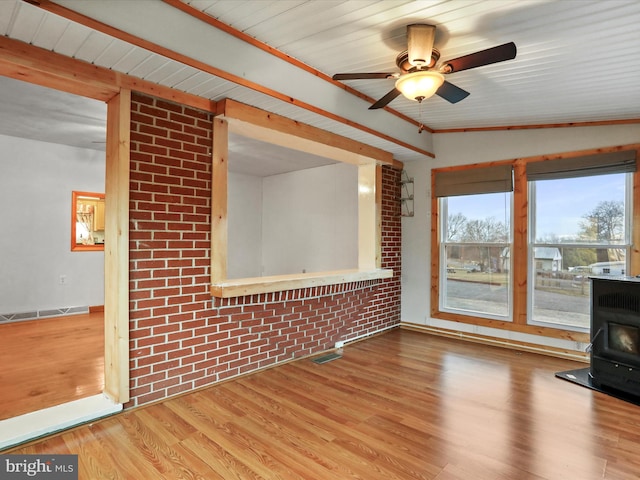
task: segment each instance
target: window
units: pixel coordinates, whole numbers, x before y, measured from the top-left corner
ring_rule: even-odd
[[[640,243],[640,231],[631,227],[640,215],[632,206],[640,204],[640,179],[636,173],[637,150],[632,146],[515,159],[510,161],[432,169],[432,194],[431,211],[435,225],[431,232],[431,317],[438,319],[577,341],[588,341],[590,322],[590,277],[598,275],[626,275],[640,273],[640,255],[630,246]]]
[[[582,176],[575,178],[565,178],[531,181],[529,185],[530,203],[530,264],[536,266],[529,271],[529,323],[587,331],[590,325],[590,285],[588,279],[590,275],[624,275],[628,270],[627,266],[630,244],[630,211],[631,173],[615,173],[614,174]]]
[[[510,240],[511,193],[498,193],[445,197],[440,200],[443,223],[442,255],[441,288],[441,298],[440,305],[442,310],[499,318],[505,320],[510,318],[510,293],[511,289]]]
[[[458,171],[443,172],[435,176],[441,223],[439,304],[441,310],[466,315],[480,316],[508,321],[511,317],[511,251],[512,174],[511,165]]]

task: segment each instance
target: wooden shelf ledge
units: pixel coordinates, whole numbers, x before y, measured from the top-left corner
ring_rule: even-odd
[[[297,289],[340,284],[354,282],[389,278],[393,277],[393,270],[386,269],[360,270],[346,270],[323,272],[294,274],[226,280],[211,285],[211,296],[219,298],[227,298]]]

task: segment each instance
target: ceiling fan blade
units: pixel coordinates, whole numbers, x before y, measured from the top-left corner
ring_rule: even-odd
[[[366,79],[383,79],[396,77],[398,75],[395,73],[341,73],[333,75],[332,80],[343,80]]]
[[[440,86],[436,92],[437,95],[444,99],[453,104],[458,102],[470,95],[470,93],[459,87],[445,80],[443,84]]]
[[[467,55],[448,61],[444,63],[444,73],[450,73],[479,67],[512,59],[516,57],[517,50],[515,43],[511,42],[494,47]]]
[[[382,108],[389,104],[393,100],[402,93],[397,89],[395,88],[389,92],[383,97],[369,107],[369,110]]]

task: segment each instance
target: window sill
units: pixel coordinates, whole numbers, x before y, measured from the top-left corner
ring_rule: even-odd
[[[312,273],[283,275],[226,280],[226,281],[211,285],[211,296],[219,298],[227,298],[297,289],[339,284],[353,282],[389,278],[393,277],[393,270],[383,269],[373,270],[346,270]]]

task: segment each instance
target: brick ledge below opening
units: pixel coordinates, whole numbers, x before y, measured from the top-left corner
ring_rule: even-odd
[[[219,298],[228,298],[298,289],[346,283],[389,278],[393,277],[394,271],[387,269],[355,270],[346,270],[311,273],[283,275],[226,280],[211,285],[211,296]]]

